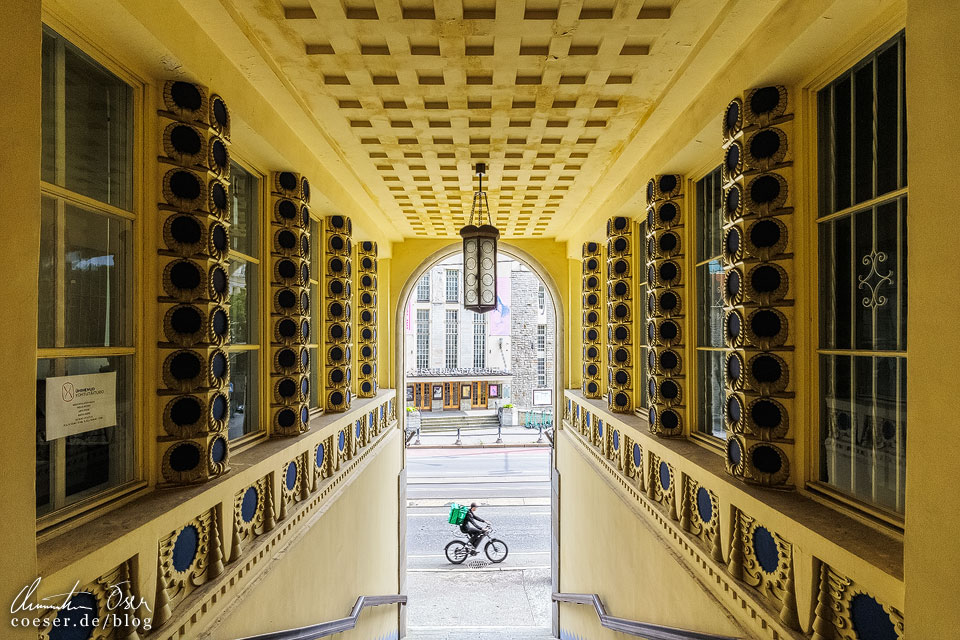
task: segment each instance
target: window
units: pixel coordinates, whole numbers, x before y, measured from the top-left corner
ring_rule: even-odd
[[[228,425],[228,438],[233,439],[261,430],[258,412],[258,368],[259,362],[258,311],[259,263],[258,234],[260,202],[260,179],[235,162],[231,162],[231,221],[230,234],[231,248],[228,267],[230,299],[230,343],[228,347],[230,362],[230,398],[231,412]]]
[[[538,379],[537,386],[541,388],[547,386],[546,369],[546,358],[542,356],[538,357],[537,364],[537,373]]]
[[[486,334],[487,326],[485,314],[478,314],[474,313],[473,332],[473,339],[474,353],[473,364],[474,368],[485,368],[486,364]]]
[[[321,263],[320,248],[323,244],[321,236],[320,223],[316,220],[311,218],[310,225],[310,326],[310,337],[307,345],[310,357],[310,391],[309,408],[320,408],[322,403],[320,390],[321,384],[320,373],[321,367],[319,359],[319,342],[324,339],[321,327],[321,303],[319,289],[319,275],[321,271]]]
[[[418,282],[417,287],[417,293],[416,298],[417,302],[430,302],[430,276],[429,272],[424,274]]]
[[[646,326],[648,317],[646,298],[646,278],[635,278],[637,289],[637,300],[641,302],[637,304],[640,321],[639,325],[640,330],[636,332],[638,339],[637,357],[640,368],[640,381],[638,385],[640,389],[640,399],[638,408],[648,409],[649,405],[647,386],[647,378],[649,374],[647,360],[648,353],[647,334]],[[640,248],[643,267],[642,272],[646,272],[645,262],[648,258],[646,248],[647,242],[642,242]],[[640,223],[639,238],[646,238],[647,228],[645,220]]]
[[[458,368],[458,354],[459,314],[458,310],[446,310],[446,332],[445,355],[445,366],[448,368]]]
[[[722,293],[723,281],[722,248],[722,184],[721,171],[719,167],[696,183],[697,252],[696,261],[697,322],[696,362],[697,372],[697,430],[701,433],[720,438],[726,438],[724,426],[725,396],[724,370],[725,352],[722,327],[724,316]]]
[[[544,353],[546,349],[546,328],[547,328],[545,324],[539,324],[537,328],[537,352]]]
[[[865,502],[902,513],[904,508],[906,417],[907,217],[904,64],[905,41],[902,33],[818,93],[819,165],[819,302],[820,436],[819,481]]]
[[[446,272],[446,302],[451,303],[455,303],[459,301],[459,293],[460,271],[448,269]]]
[[[538,308],[541,313],[545,310],[545,302],[546,294],[544,285],[541,283],[538,287]]]
[[[429,368],[429,309],[416,309],[416,344],[417,348],[416,355],[416,365],[417,369],[425,369]]]
[[[41,222],[38,319],[36,508],[40,516],[136,480],[134,369],[137,352],[134,340],[134,210],[133,88],[46,26],[42,35],[42,95]],[[115,408],[94,429],[82,429],[51,417],[46,397],[57,398],[80,385],[98,387],[108,394],[115,393]],[[64,376],[86,376],[68,380]]]

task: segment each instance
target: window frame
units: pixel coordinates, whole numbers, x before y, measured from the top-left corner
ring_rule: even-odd
[[[814,419],[810,421],[804,453],[808,457],[802,492],[810,497],[873,525],[879,524],[887,530],[903,532],[905,513],[860,499],[853,494],[820,480],[821,387],[820,358],[824,354],[869,355],[907,358],[908,348],[901,351],[865,351],[854,348],[843,350],[822,348],[820,338],[821,317],[819,232],[821,223],[848,216],[905,198],[909,205],[909,184],[827,214],[820,211],[820,193],[821,187],[819,134],[820,130],[818,93],[845,77],[853,78],[856,72],[869,60],[875,61],[877,52],[892,45],[895,39],[906,36],[902,22],[857,44],[855,48],[823,68],[817,76],[806,83],[802,105],[808,116],[802,134],[808,168],[805,177],[815,188],[807,189],[804,203],[812,213],[804,238],[811,248],[816,267],[811,269],[806,280],[807,296],[811,303],[808,327],[811,348],[806,350],[804,363],[807,367],[806,400],[804,408]],[[905,61],[901,59],[901,81],[906,82]],[[874,144],[873,164],[877,152]]]
[[[414,360],[417,370],[430,368],[430,308],[414,308],[414,333],[415,347]],[[425,366],[420,366],[421,360],[421,355],[425,356]],[[420,332],[421,326],[421,322],[425,322],[425,331]],[[421,319],[421,311],[425,317]],[[421,345],[424,347],[421,351]]]
[[[692,231],[688,236],[689,252],[687,258],[690,298],[688,305],[691,330],[690,337],[690,347],[692,354],[688,379],[688,392],[691,399],[691,414],[690,437],[723,455],[727,440],[700,429],[700,393],[703,380],[699,371],[699,351],[729,353],[727,346],[715,347],[700,347],[699,336],[702,320],[699,305],[698,269],[712,261],[719,258],[722,264],[722,254],[699,260],[701,230],[699,225],[698,214],[699,197],[698,186],[700,182],[719,172],[721,194],[723,189],[721,165],[711,162],[709,168],[697,172],[694,177],[688,181],[687,193],[691,194],[688,204],[688,220],[692,221],[689,227]],[[723,234],[721,213],[719,231],[722,239]],[[722,377],[719,382],[724,385]]]
[[[145,306],[148,298],[143,293],[145,271],[137,257],[145,256],[144,221],[146,191],[142,182],[146,174],[145,163],[144,133],[146,120],[145,103],[146,82],[117,60],[103,52],[87,38],[78,33],[45,8],[41,14],[41,29],[52,31],[128,86],[131,92],[131,151],[130,158],[131,178],[130,211],[126,210],[40,179],[40,197],[50,197],[61,203],[58,208],[69,205],[127,220],[131,223],[131,248],[132,254],[130,307],[131,347],[37,347],[36,361],[53,358],[114,357],[131,356],[130,376],[132,413],[131,420],[132,458],[129,462],[133,470],[130,480],[57,508],[52,505],[49,512],[36,516],[36,526],[39,542],[61,532],[68,521],[71,527],[87,522],[105,511],[119,506],[147,490],[153,473],[144,467],[148,458],[145,449],[149,441],[146,435],[146,416],[151,415],[149,393],[145,380],[146,367],[144,354],[147,348],[143,318],[148,314]],[[57,439],[59,449],[65,448],[65,439]]]
[[[459,338],[460,320],[459,309],[446,309],[444,317],[444,364],[445,368],[459,368],[459,351],[460,343]],[[452,347],[452,357],[453,363],[451,366],[451,345]]]
[[[311,418],[324,412],[325,384],[323,368],[320,364],[320,347],[326,338],[323,328],[323,291],[320,286],[319,275],[321,271],[321,249],[324,245],[323,239],[324,229],[322,218],[317,217],[311,208],[310,225],[310,276],[308,288],[310,299],[310,340],[304,345],[310,355],[310,368],[308,372],[310,387],[310,397],[307,402]],[[316,404],[312,401],[315,394]],[[267,326],[269,331],[269,319]]]
[[[454,304],[459,303],[460,295],[460,270],[447,268],[445,270],[445,302],[447,303]]]
[[[417,282],[415,296],[415,302],[422,303],[426,303],[430,302],[431,284],[431,274],[429,270],[423,274]]]
[[[486,368],[487,323],[485,314],[474,313],[473,326],[473,368],[478,369],[482,369]],[[482,362],[478,365],[478,359]]]
[[[231,243],[227,256],[227,263],[238,259],[257,265],[257,281],[255,285],[257,296],[257,312],[251,321],[256,323],[257,340],[255,344],[234,344],[230,341],[225,347],[228,357],[235,353],[256,351],[257,355],[256,371],[257,429],[229,441],[232,454],[235,454],[268,435],[268,421],[264,420],[265,411],[270,405],[270,395],[267,391],[270,372],[264,354],[263,345],[269,323],[269,305],[265,304],[269,297],[270,275],[265,273],[265,266],[270,264],[263,256],[270,256],[269,231],[269,220],[266,214],[270,209],[270,198],[266,172],[261,171],[231,148],[230,162],[240,167],[259,182],[257,201],[259,208],[258,214],[256,247],[261,257],[249,256],[234,249]],[[311,283],[315,274],[311,266]],[[311,335],[313,335],[313,325],[311,321]],[[314,246],[311,242],[311,252]]]

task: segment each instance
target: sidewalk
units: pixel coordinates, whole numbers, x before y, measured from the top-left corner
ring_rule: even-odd
[[[418,439],[415,434],[410,441],[408,448],[456,448],[479,447],[487,448],[504,447],[551,447],[545,428],[541,439],[537,429],[528,429],[521,426],[511,426],[500,429],[500,435],[501,443],[497,443],[498,433],[497,428],[490,428],[462,430],[460,436],[460,445],[457,444],[457,429],[432,429],[428,432],[421,432],[419,440],[420,444],[416,444]]]

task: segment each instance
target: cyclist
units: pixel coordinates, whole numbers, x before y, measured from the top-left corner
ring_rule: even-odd
[[[484,527],[477,523],[482,523],[487,524],[487,522],[475,514],[478,505],[474,502],[467,513],[463,523],[460,526],[460,531],[470,536],[471,555],[477,555],[477,547],[485,532]]]

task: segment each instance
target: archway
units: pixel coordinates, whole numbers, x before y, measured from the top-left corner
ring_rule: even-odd
[[[552,322],[555,339],[554,373],[552,384],[551,410],[555,421],[559,419],[565,379],[565,337],[564,326],[565,310],[559,287],[553,275],[543,264],[527,251],[509,243],[501,243],[498,249],[500,255],[517,261],[536,276],[542,284],[553,310]],[[392,347],[394,362],[393,379],[397,392],[399,406],[403,408],[408,384],[406,358],[408,337],[405,319],[405,312],[417,284],[425,274],[445,261],[461,253],[461,243],[451,242],[422,259],[417,266],[404,276],[405,280],[395,299],[394,343]],[[559,588],[558,560],[559,551],[558,483],[552,447],[549,451],[550,559],[550,581],[553,592]],[[399,538],[401,591],[406,593],[408,588],[407,573],[407,521],[407,450],[404,448],[404,469],[401,475],[400,518]],[[555,604],[551,604],[550,619],[554,636],[558,629],[558,610]],[[402,431],[406,432],[407,412],[402,409],[398,412]],[[405,635],[407,622],[405,612],[401,620],[401,635]],[[417,566],[419,556],[414,556],[413,567]],[[410,549],[416,549],[418,545],[415,540]],[[417,492],[414,484],[411,495],[415,496]],[[410,530],[416,533],[417,526]]]

